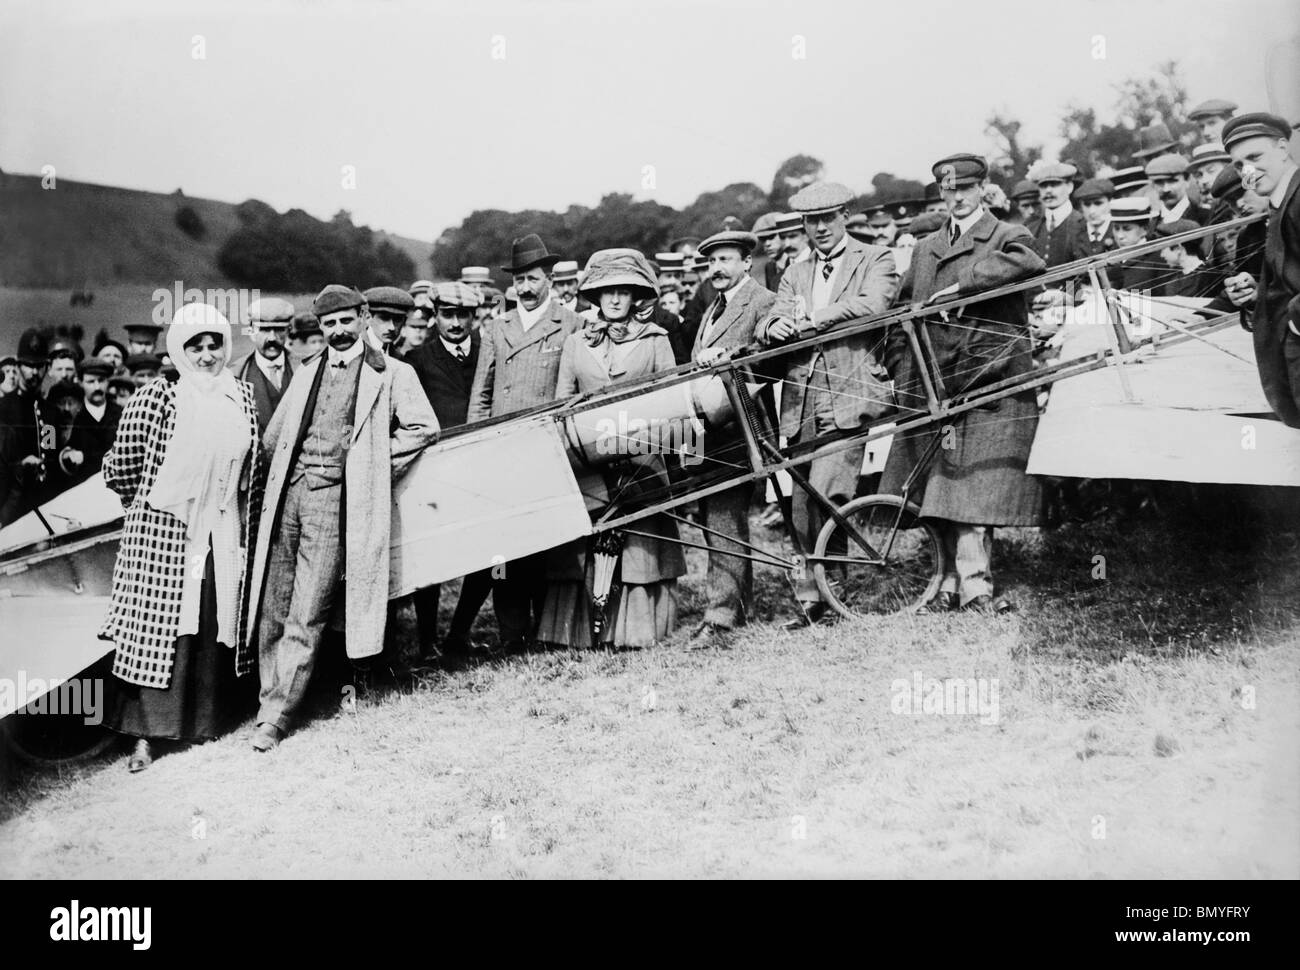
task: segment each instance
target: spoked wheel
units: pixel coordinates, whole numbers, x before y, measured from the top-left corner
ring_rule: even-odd
[[[813,565],[815,580],[824,600],[847,618],[874,613],[887,613],[915,608],[936,595],[942,578],[942,556],[939,534],[931,522],[920,517],[918,506],[891,495],[874,495],[852,500],[838,510],[869,548],[865,548],[834,519],[827,520],[818,537],[813,555],[831,560]]]

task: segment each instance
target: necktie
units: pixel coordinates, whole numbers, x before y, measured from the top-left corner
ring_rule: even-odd
[[[834,271],[834,256],[823,257],[821,271],[824,280],[828,281]]]
[[[726,302],[723,295],[719,293],[707,316],[702,338],[707,341],[711,335],[712,330],[715,324],[725,312],[726,306]]]
[[[271,364],[268,368],[270,372],[270,378],[277,390],[281,388],[282,384],[282,365],[278,364]]]
[[[956,222],[952,222],[950,230],[950,246],[955,246],[961,235],[961,228]]]
[[[467,356],[463,345],[457,343],[456,348],[456,354],[457,360],[463,362]]]

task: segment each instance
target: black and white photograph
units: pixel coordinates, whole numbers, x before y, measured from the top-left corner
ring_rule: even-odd
[[[1103,882],[1124,903],[1088,920],[1103,941],[1250,942],[1251,899],[1213,884],[1300,879],[1300,9],[1293,0],[934,1],[537,0],[0,0],[0,878],[68,886],[34,937],[149,947],[147,921],[113,918],[76,885],[173,880],[892,880]],[[1170,888],[1123,896],[1131,880],[1163,880]]]

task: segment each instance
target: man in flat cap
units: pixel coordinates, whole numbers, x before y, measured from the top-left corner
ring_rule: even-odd
[[[1111,229],[1110,212],[1111,202],[1115,193],[1112,183],[1103,177],[1084,181],[1073,194],[1083,216],[1085,224],[1088,255],[1096,255],[1115,249],[1116,243]]]
[[[162,370],[163,362],[161,357],[152,353],[131,353],[126,359],[124,366],[138,389],[148,384],[158,377]]]
[[[248,383],[252,386],[260,431],[263,435],[294,373],[287,348],[289,328],[294,318],[294,306],[285,299],[268,297],[256,300],[247,308],[246,317],[247,331],[254,348],[251,352],[233,360],[229,366],[235,377]]]
[[[1231,160],[1221,144],[1213,141],[1195,147],[1187,167],[1187,172],[1200,190],[1200,197],[1203,202],[1212,198],[1212,188],[1215,180],[1223,169],[1231,165]]]
[[[709,260],[708,279],[716,296],[702,318],[692,350],[692,359],[701,364],[711,364],[754,344],[757,325],[768,316],[776,297],[749,275],[752,254],[759,244],[756,236],[748,232],[724,231],[701,242],[698,252]],[[724,552],[746,552],[745,548],[705,531],[704,540],[711,550],[708,555],[706,609],[702,624],[693,635],[692,646],[723,645],[729,638],[730,631],[746,623],[753,613],[753,574],[751,561]],[[699,503],[702,526],[716,533],[749,543],[749,511],[753,496],[753,482],[701,498]],[[731,470],[746,463],[746,442],[736,426],[705,432],[702,471]]]
[[[70,486],[78,484],[101,471],[104,456],[113,445],[122,409],[113,401],[108,399],[108,382],[114,371],[113,365],[108,361],[91,357],[82,362],[79,369],[80,384],[83,394],[83,407],[74,419],[66,445],[59,454],[59,465]]]
[[[132,355],[157,354],[157,339],[163,328],[161,324],[151,321],[138,323],[130,323],[126,325],[128,356]]]
[[[1029,390],[1003,398],[995,409],[971,409],[943,428],[924,428],[894,436],[879,490],[883,494],[898,494],[935,434],[948,435],[952,446],[941,447],[909,499],[920,503],[922,516],[936,520],[942,536],[943,578],[936,599],[922,609],[929,611],[964,609],[986,613],[1006,611],[1010,604],[996,598],[992,567],[993,527],[1039,525],[1042,501],[1040,484],[1025,473],[1038,415],[1035,391]],[[981,207],[988,167],[981,156],[961,153],[939,160],[933,167],[949,211],[948,224],[915,245],[911,265],[902,285],[901,300],[934,304],[1032,278],[1047,268],[1026,228],[1000,222]],[[967,305],[923,322],[946,397],[1031,372],[1034,368],[1026,301],[1020,292]],[[922,376],[902,326],[894,326],[888,338],[887,360],[898,400],[907,408],[923,407],[926,396]]]
[[[759,240],[759,247],[752,257],[750,274],[760,283],[765,283],[767,277],[766,268],[780,252],[780,244],[776,232],[776,219],[781,213],[769,212],[758,217],[749,231]]]
[[[1223,128],[1223,142],[1245,189],[1269,200],[1263,264],[1257,281],[1239,274],[1227,281],[1228,295],[1237,306],[1245,306],[1254,298],[1253,329],[1257,363],[1264,395],[1278,417],[1290,427],[1300,427],[1300,325],[1287,317],[1287,306],[1300,292],[1300,178],[1289,148],[1292,128],[1285,118],[1267,113],[1251,113],[1232,117]]]
[[[1195,106],[1187,114],[1188,120],[1197,125],[1203,143],[1221,143],[1222,130],[1227,121],[1236,112],[1237,104],[1223,99],[1210,99]],[[1208,197],[1208,189],[1204,197]]]
[[[474,289],[457,282],[435,284],[430,294],[433,306],[435,335],[405,358],[415,371],[443,431],[466,424],[474,375],[480,355],[481,333],[473,328],[474,311],[481,301]],[[464,577],[459,598],[447,636],[438,641],[437,628],[440,585],[416,591],[414,598],[422,657],[431,659],[436,644],[444,655],[454,658],[468,656],[472,651],[470,634],[474,621],[492,589],[491,570],[485,569]]]
[[[1026,225],[1034,240],[1035,252],[1052,268],[1090,255],[1086,223],[1082,214],[1075,209],[1071,201],[1077,169],[1071,164],[1060,162],[1043,162],[1030,173],[1038,187],[1043,215]]]
[[[550,292],[551,269],[560,257],[550,252],[537,233],[513,240],[510,264],[502,268],[511,275],[520,302],[517,307],[481,326],[482,340],[470,395],[467,420],[472,423],[554,402],[562,348],[568,336],[582,328],[583,321],[571,310],[561,305]],[[505,565],[505,576],[494,584],[493,600],[502,642],[510,649],[520,649],[532,638],[545,595],[544,552]]]
[[[406,322],[408,315],[415,309],[415,301],[406,291],[398,287],[385,285],[372,287],[362,292],[370,315],[365,337],[375,348],[385,355],[390,355],[398,334]]]
[[[1032,180],[1024,179],[1015,184],[1009,198],[1013,206],[1011,217],[1008,221],[1014,224],[1025,225],[1040,218],[1042,211],[1039,188]]]
[[[247,618],[249,643],[259,643],[261,694],[253,747],[260,752],[274,748],[290,728],[302,702],[340,585],[344,602],[346,653],[356,662],[382,653],[389,596],[389,559],[392,483],[438,435],[438,422],[413,369],[405,363],[385,357],[362,337],[369,319],[363,295],[347,285],[330,284],[316,296],[313,306],[329,348],[300,366],[267,429],[263,444],[270,461],[258,532],[253,550]]]
[[[1209,213],[1194,203],[1189,196],[1188,163],[1181,155],[1169,154],[1155,158],[1147,164],[1145,171],[1159,198],[1160,206],[1157,216],[1161,224],[1186,219],[1202,225],[1208,221]]]
[[[862,318],[882,313],[890,307],[899,287],[894,258],[889,249],[862,243],[847,236],[845,208],[854,196],[844,185],[817,182],[791,197],[790,207],[800,215],[815,251],[810,258],[792,263],[782,277],[773,309],[756,327],[756,339],[771,347],[836,330]],[[783,356],[784,377],[781,394],[780,431],[792,447],[841,430],[860,428],[887,411],[889,395],[881,379],[883,372],[875,352],[881,342],[880,334],[861,334],[795,351]],[[805,470],[812,487],[838,506],[854,498],[865,447],[861,444],[813,461]],[[805,553],[811,553],[826,517],[822,507],[800,488],[792,495],[792,521]],[[818,622],[828,611],[809,569],[797,582],[796,596],[801,610],[791,626]]]

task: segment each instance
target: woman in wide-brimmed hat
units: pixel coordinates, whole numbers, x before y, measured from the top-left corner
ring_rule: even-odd
[[[176,380],[158,377],[134,394],[122,416],[115,441],[102,463],[104,482],[120,495],[127,513],[114,572],[110,611],[99,637],[115,641],[115,688],[108,726],[139,739],[127,767],[138,772],[152,761],[151,739],[195,740],[215,737],[230,728],[240,713],[235,678],[250,671],[253,659],[242,632],[247,549],[252,541],[263,478],[256,407],[251,388],[225,368],[231,340],[231,324],[213,307],[192,302],[179,310],[167,331],[167,350],[180,375]]]
[[[590,256],[579,292],[597,311],[581,330],[567,337],[561,353],[557,397],[585,393],[676,367],[667,331],[652,321],[659,294],[658,282],[646,258],[634,249],[609,249]],[[638,531],[658,534],[662,539],[626,534],[619,563],[618,595],[612,596],[602,612],[599,642],[622,646],[650,646],[669,637],[676,625],[677,602],[676,579],[687,571],[675,524],[664,515],[638,522]],[[554,550],[548,561],[550,583],[538,635],[540,641],[575,646],[591,644],[593,620],[591,551],[586,540]],[[612,492],[627,497],[668,484],[664,462],[660,454],[634,454],[607,467]]]

